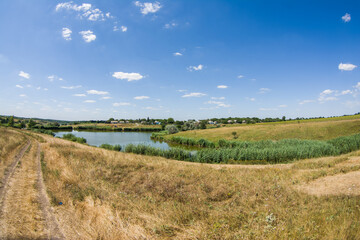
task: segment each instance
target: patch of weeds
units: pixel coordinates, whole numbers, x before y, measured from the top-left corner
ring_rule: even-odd
[[[172,237],[176,236],[176,231],[180,230],[176,228],[168,225],[162,225],[159,227],[155,227],[154,229],[154,233],[156,233],[158,235],[165,237]]]

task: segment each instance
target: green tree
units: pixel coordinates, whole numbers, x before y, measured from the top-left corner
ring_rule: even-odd
[[[11,116],[8,121],[8,126],[13,127],[14,125],[14,118],[15,117]]]
[[[177,127],[174,125],[167,125],[165,128],[165,130],[167,130],[169,134],[173,134],[178,132],[179,131]]]
[[[169,124],[173,124],[175,122],[173,118],[168,118],[167,123]]]
[[[282,118],[282,121],[286,121],[286,117],[284,115]]]
[[[30,119],[29,123],[28,124],[28,128],[33,128],[36,124],[35,120],[34,122],[33,119]]]
[[[202,129],[206,129],[206,121],[201,121],[200,126],[199,128]]]

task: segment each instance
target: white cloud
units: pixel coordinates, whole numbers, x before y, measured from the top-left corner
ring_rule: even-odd
[[[138,1],[136,1],[135,4],[138,7],[140,7],[140,10],[143,15],[147,15],[149,13],[155,13],[160,10],[161,6],[162,7],[159,2],[156,2],[152,3],[148,2],[142,3]]]
[[[61,86],[61,88],[66,89],[72,90],[73,89],[81,88],[83,86],[79,85],[76,85],[78,86]]]
[[[256,100],[257,99],[253,98],[246,97],[245,99],[253,102],[256,101]]]
[[[343,17],[342,15],[342,20],[345,22],[350,22],[351,18],[351,15],[348,13],[346,13]]]
[[[224,97],[211,97],[212,100],[223,100],[226,98]]]
[[[175,56],[182,56],[183,54],[179,52],[176,52],[172,54]]]
[[[61,3],[57,4],[55,10],[58,11],[64,10],[71,11],[75,11],[80,19],[84,18],[91,21],[103,21],[107,19],[108,18],[112,18],[111,14],[109,12],[105,14],[99,9],[98,8],[94,8],[91,4],[87,3],[84,3],[80,5],[75,4],[72,2],[64,2],[66,3]]]
[[[260,111],[276,111],[279,109],[275,108],[259,108]]]
[[[205,103],[208,104],[213,104],[218,106],[216,107],[227,107],[225,108],[230,107],[230,105],[223,103],[225,102],[215,101],[209,101]]]
[[[193,92],[195,93],[191,93],[183,95],[182,97],[186,98],[189,97],[202,97],[207,95],[203,93]]]
[[[303,104],[315,102],[314,100],[304,100],[300,102],[299,101],[299,105],[303,105]]]
[[[218,85],[217,88],[221,89],[225,89],[229,87],[225,85]]]
[[[168,23],[164,25],[165,30],[166,29],[170,29],[176,27],[178,24],[174,22],[170,22],[172,23]]]
[[[71,37],[72,31],[68,28],[63,28],[62,31],[62,37],[66,40],[68,41],[72,39]]]
[[[26,97],[28,95],[23,94],[18,95],[21,97]]]
[[[202,70],[204,66],[201,64],[197,65],[199,66],[189,66],[187,69],[190,71],[197,71]]]
[[[41,87],[40,86],[35,89],[40,90],[41,90]]]
[[[93,100],[85,100],[84,103],[95,103],[97,101]]]
[[[133,98],[136,100],[140,100],[149,99],[149,97],[147,96],[137,96]]]
[[[122,30],[120,31],[125,32],[129,29],[125,26],[120,26],[120,28],[117,28],[119,27],[115,25],[113,28],[113,31],[117,31]]]
[[[271,91],[271,89],[267,88],[260,88],[259,91],[260,94],[263,94]]]
[[[127,106],[132,105],[130,103],[126,102],[119,102],[117,103],[113,103],[113,106],[116,107],[123,106]]]
[[[122,32],[126,32],[128,28],[125,26],[121,26],[121,30]]]
[[[130,82],[131,81],[136,81],[141,79],[145,77],[138,73],[132,73],[118,72],[114,72],[112,76],[115,78],[120,79],[124,79]]]
[[[328,89],[324,90],[321,94],[322,95],[328,95],[333,93],[335,91],[333,90]]]
[[[348,63],[341,63],[338,65],[338,69],[344,71],[351,71],[357,67],[358,66]]]
[[[22,90],[23,86],[19,85],[16,85],[17,88],[21,88]]]
[[[241,79],[241,78],[245,77],[242,75],[238,75],[237,78]]]
[[[88,31],[83,31],[79,32],[82,36],[84,40],[84,41],[88,43],[95,40],[96,39],[96,35],[94,34],[93,33],[91,30],[86,30]]]
[[[104,97],[102,97],[101,100],[107,100],[112,98],[113,97],[106,96]]]
[[[336,92],[336,91],[329,89],[328,89],[324,90],[324,91],[320,93],[320,95],[318,99],[318,101],[322,103],[326,101],[333,101],[337,100],[337,98],[332,96],[328,96],[330,95]]]
[[[181,89],[176,91],[180,92],[187,92],[187,90]]]
[[[88,90],[87,92],[88,94],[99,95],[106,95],[110,93],[105,91],[92,90]]]
[[[21,77],[25,78],[26,79],[30,79],[30,74],[22,71],[20,71],[18,75]]]
[[[286,108],[288,106],[284,104],[277,106],[280,108]]]
[[[55,75],[51,75],[49,76],[48,77],[49,81],[52,82],[55,80],[63,81],[63,78],[59,77]]]
[[[86,94],[73,94],[73,96],[80,97],[86,97]]]
[[[356,85],[353,87],[360,90],[360,82],[358,82],[357,85]]]

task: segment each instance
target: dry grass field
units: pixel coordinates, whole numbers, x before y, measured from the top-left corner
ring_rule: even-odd
[[[43,135],[40,157],[44,181],[53,211],[65,239],[360,239],[360,183],[358,179],[360,167],[360,151],[336,157],[330,157],[297,161],[291,164],[246,166],[199,164],[111,151],[79,144]],[[21,135],[35,143],[40,139],[19,132],[19,142],[25,142]],[[7,219],[28,219],[21,214],[31,214],[26,212],[19,212],[16,216],[8,215]],[[20,162],[30,161],[35,144]],[[15,174],[13,181],[19,176]]]
[[[221,139],[231,140],[235,140],[232,134],[235,131],[238,138],[236,140],[242,141],[273,140],[288,139],[293,138],[302,139],[325,140],[353,134],[360,132],[360,121],[359,114],[357,119],[330,121],[303,121],[299,123],[295,121],[280,123],[272,123],[249,125],[237,125],[233,127],[227,127],[210,129],[181,132],[171,135],[165,137],[179,136],[197,139],[203,138],[215,142]]]

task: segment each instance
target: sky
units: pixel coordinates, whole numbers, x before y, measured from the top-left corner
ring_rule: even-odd
[[[130,1],[124,0],[90,1],[1,0],[0,5],[0,115],[10,115],[65,120],[86,120],[152,118],[165,118],[172,117],[178,120],[230,117],[299,117],[338,116],[360,112],[360,1],[261,0],[186,0]]]

